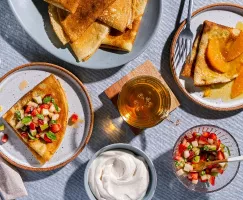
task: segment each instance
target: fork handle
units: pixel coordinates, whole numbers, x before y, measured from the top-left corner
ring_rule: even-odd
[[[187,23],[187,27],[190,27],[191,23],[192,11],[193,4],[193,0],[189,0],[189,5],[188,12]]]

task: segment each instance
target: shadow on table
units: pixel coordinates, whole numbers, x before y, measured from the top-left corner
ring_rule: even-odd
[[[95,122],[93,130],[92,136],[88,144],[88,147],[94,152],[98,151],[101,148],[110,144],[117,143],[129,143],[135,136],[132,132],[128,126],[123,120],[118,111],[112,103],[107,97],[104,92],[98,96],[103,104],[99,109],[95,111]]]
[[[178,180],[176,176],[174,174],[172,170],[172,150],[170,150],[156,159],[154,163],[157,173],[158,178],[158,182],[155,194],[153,198],[153,200],[161,200],[161,199],[165,200],[169,200],[173,199],[178,200],[187,200],[191,199],[196,200],[207,200],[210,198],[205,194],[201,193],[193,192],[184,187]]]
[[[26,59],[30,62],[47,62],[55,64],[62,66],[70,71],[76,75],[82,82],[86,83],[90,83],[99,81],[107,78],[118,72],[123,66],[111,69],[99,70],[85,69],[65,62],[54,56],[48,52],[44,49],[38,44],[25,32],[16,19],[7,2],[1,2],[0,11],[0,17],[1,21],[0,26],[0,35],[9,45]],[[47,5],[45,2],[37,0],[33,0],[33,2],[37,7],[42,15],[44,10],[47,16]]]
[[[206,119],[221,119],[230,117],[239,113],[242,110],[227,112],[222,112],[210,110],[199,105],[195,103],[185,96],[185,94],[180,90],[173,77],[172,74],[170,67],[170,50],[172,41],[175,33],[180,23],[182,15],[185,2],[185,0],[182,0],[180,6],[179,10],[175,24],[175,28],[171,33],[168,38],[162,51],[161,67],[160,70],[162,76],[175,94],[181,104],[181,109],[182,109],[186,112],[198,117]],[[166,76],[163,75],[166,74]]]
[[[53,175],[62,169],[63,168],[59,168],[54,170],[43,172],[37,172],[31,171],[20,169],[18,169],[19,172],[24,182],[30,182],[39,180],[47,178]]]
[[[84,173],[87,163],[88,162],[81,164],[75,172],[71,175],[66,184],[65,190],[64,193],[64,200],[68,200],[72,199],[73,200],[81,200],[89,199],[86,193],[84,186]]]

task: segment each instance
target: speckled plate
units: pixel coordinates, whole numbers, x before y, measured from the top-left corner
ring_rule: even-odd
[[[185,95],[198,104],[207,108],[220,111],[229,111],[238,109],[243,108],[243,99],[237,99],[224,102],[221,98],[213,100],[215,99],[204,98],[202,90],[199,88],[194,86],[192,79],[185,79],[182,77],[180,75],[183,65],[183,63],[178,55],[177,46],[177,42],[181,31],[184,29],[186,22],[184,21],[178,29],[174,37],[171,48],[171,67],[174,78],[176,82]],[[217,23],[231,27],[235,27],[239,21],[243,22],[243,6],[225,3],[221,3],[217,4],[213,4],[202,8],[198,10],[193,13],[193,17],[191,23],[191,28],[195,38],[197,31],[198,27],[206,20],[212,21]]]
[[[36,85],[52,73],[60,82],[66,93],[69,109],[68,116],[70,117],[75,111],[83,121],[77,127],[67,126],[65,136],[59,148],[56,153],[49,162],[42,166],[38,162],[32,155],[24,143],[19,139],[11,128],[7,127],[4,132],[8,134],[9,138],[8,142],[3,144],[0,143],[0,155],[15,166],[25,169],[37,171],[43,171],[52,170],[63,166],[70,162],[80,154],[89,140],[92,132],[94,118],[92,108],[91,102],[86,90],[80,80],[68,71],[56,65],[45,63],[31,63],[15,68],[0,79],[0,104],[3,108],[2,112],[0,112],[0,121],[4,122],[2,118],[3,114],[15,104],[19,99]],[[23,81],[27,81],[28,85],[24,90],[20,91],[19,86]]]
[[[85,68],[100,69],[111,68],[121,66],[136,58],[138,56],[146,49],[149,43],[155,34],[159,24],[160,18],[162,11],[162,0],[149,0],[142,21],[132,52],[128,53],[121,52],[117,51],[105,50],[100,49],[86,62],[77,62],[70,50],[70,48],[65,48],[61,45],[52,29],[50,24],[49,19],[47,8],[47,4],[42,0],[8,0],[10,6],[19,22],[29,35],[40,45],[45,49],[60,59],[75,65],[80,66]]]

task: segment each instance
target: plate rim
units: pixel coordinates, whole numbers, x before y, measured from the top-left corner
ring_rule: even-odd
[[[72,157],[61,163],[50,167],[40,168],[42,167],[31,167],[20,164],[17,163],[0,151],[0,156],[10,163],[15,166],[26,170],[35,171],[48,171],[63,167],[75,159],[84,149],[88,143],[91,137],[93,131],[94,121],[94,112],[91,99],[89,95],[88,94],[87,90],[84,85],[76,76],[66,69],[57,65],[45,62],[33,62],[25,64],[16,67],[5,74],[1,77],[0,78],[0,84],[8,77],[14,73],[20,70],[25,68],[38,66],[42,67],[42,66],[54,68],[68,74],[71,78],[77,82],[84,92],[86,97],[87,97],[89,109],[90,111],[90,124],[88,134],[83,145],[82,146],[78,148],[78,150]]]
[[[131,57],[121,64],[117,65],[117,64],[110,65],[109,67],[104,67],[94,68],[82,65],[83,62],[75,62],[75,60],[74,58],[74,62],[70,61],[67,60],[60,56],[55,55],[55,54],[50,51],[43,45],[33,37],[30,31],[27,31],[27,30],[24,24],[18,15],[11,0],[7,0],[8,4],[9,5],[11,10],[14,14],[15,17],[21,26],[28,35],[40,46],[46,51],[57,58],[63,61],[76,66],[86,69],[96,70],[111,69],[119,67],[124,65],[134,60],[144,52],[148,47],[156,35],[158,31],[162,15],[162,1],[159,0],[159,14],[157,19],[156,20],[156,24],[153,33],[150,35],[148,40],[146,40],[145,45],[135,54]],[[137,39],[137,37],[136,36],[135,43]],[[140,27],[139,30],[140,32]],[[127,52],[130,53],[132,52]]]
[[[233,111],[238,110],[243,108],[243,103],[240,105],[232,107],[224,108],[208,105],[198,100],[191,95],[190,94],[182,85],[180,82],[180,80],[178,76],[177,78],[176,70],[173,64],[175,47],[176,47],[176,43],[183,28],[186,24],[186,18],[180,25],[177,29],[172,41],[170,51],[170,66],[173,77],[175,81],[179,87],[182,92],[192,101],[197,104],[203,107],[211,110],[220,111]],[[238,8],[243,10],[243,6],[242,6],[238,4],[230,3],[215,3],[200,8],[193,12],[192,17],[194,17],[199,14],[204,12],[212,8],[221,7],[231,7]]]

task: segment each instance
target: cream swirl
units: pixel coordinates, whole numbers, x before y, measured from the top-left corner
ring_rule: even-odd
[[[135,156],[132,152],[123,150],[111,150],[103,153],[96,158],[93,162],[89,171],[89,185],[91,190],[95,196],[99,200],[141,200],[145,196],[149,183],[149,173],[147,165],[145,159],[139,156]]]

